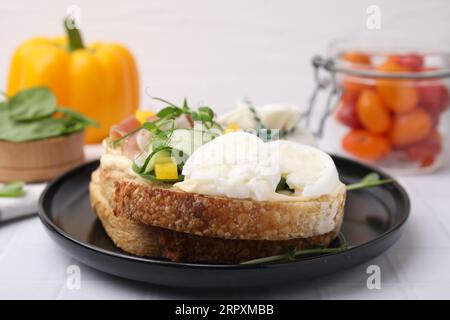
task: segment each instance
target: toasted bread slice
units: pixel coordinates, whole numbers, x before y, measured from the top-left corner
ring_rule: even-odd
[[[287,202],[264,202],[208,196],[187,193],[173,189],[170,185],[148,183],[115,163],[110,165],[104,163],[93,173],[90,185],[91,204],[109,236],[117,246],[127,252],[140,256],[164,257],[174,261],[209,262],[218,263],[235,263],[245,260],[283,253],[285,247],[294,247],[298,249],[329,245],[339,232],[342,220],[345,197],[345,187],[338,189],[336,194],[303,201]]]
[[[326,247],[337,236],[340,226],[340,222],[336,224],[334,229],[330,232],[312,237],[277,241],[263,240],[230,240],[211,237],[199,236],[191,234],[148,225],[121,215],[116,216],[113,212],[115,207],[114,192],[114,184],[120,183],[100,168],[93,173],[90,185],[90,197],[93,208],[109,236],[118,247],[127,252],[139,256],[162,257],[174,261],[221,263],[238,263],[242,261],[283,253],[287,247],[293,247],[299,250],[312,247]],[[339,213],[338,221],[340,221],[342,213]]]
[[[123,179],[116,182],[115,187],[115,214],[133,219],[148,225],[161,227],[177,231],[203,236],[228,239],[263,240],[287,240],[297,238],[307,238],[327,233],[333,230],[340,222],[347,192],[342,184],[334,194],[301,201],[275,202],[228,198],[189,193],[146,183],[142,183],[136,180]]]

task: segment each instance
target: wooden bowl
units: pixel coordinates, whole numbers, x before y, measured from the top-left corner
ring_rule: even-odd
[[[70,135],[35,141],[17,142],[0,141],[0,182],[7,182],[15,180],[22,180],[26,182],[36,182],[47,181],[80,164],[84,161],[84,130]]]

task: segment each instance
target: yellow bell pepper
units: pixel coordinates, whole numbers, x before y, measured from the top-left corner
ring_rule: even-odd
[[[48,87],[56,94],[58,105],[72,108],[99,122],[100,128],[90,128],[86,130],[86,143],[97,143],[107,136],[110,127],[135,112],[139,104],[139,83],[137,69],[133,56],[124,46],[114,43],[94,43],[87,47],[84,47],[79,30],[67,28],[67,21],[65,22],[68,37],[48,38],[41,37],[30,39],[19,46],[14,53],[11,63],[7,91],[8,95],[11,96],[23,89],[39,85]]]
[[[156,117],[156,113],[152,111],[143,110],[137,109],[135,115],[136,117],[141,124],[145,123],[147,121],[149,117]]]
[[[156,179],[161,180],[174,180],[178,179],[178,170],[177,163],[174,161],[169,157],[165,157],[163,158],[157,159],[155,165],[155,173]]]
[[[227,134],[227,133],[240,131],[242,129],[235,123],[230,123],[225,129],[223,132],[223,134]]]

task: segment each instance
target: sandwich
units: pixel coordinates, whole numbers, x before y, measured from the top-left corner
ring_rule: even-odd
[[[287,135],[280,133],[284,128],[267,128],[258,116],[257,129],[239,127],[236,123],[222,124],[217,121],[213,111],[206,106],[194,111],[185,103],[179,107],[171,103],[156,114],[127,118],[120,124],[112,128],[110,136],[103,143],[105,151],[101,158],[99,168],[93,173],[89,188],[92,206],[107,233],[117,247],[133,255],[163,258],[173,261],[233,264],[262,257],[284,253],[288,248],[301,249],[327,247],[340,231],[346,195],[345,185],[340,181],[334,162],[329,155],[313,147],[287,139]]]

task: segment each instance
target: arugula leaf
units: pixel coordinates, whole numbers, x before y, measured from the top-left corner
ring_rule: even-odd
[[[44,118],[53,114],[56,110],[56,98],[52,92],[46,87],[35,87],[21,91],[11,98],[8,104],[9,113],[11,118],[16,121],[30,121]]]
[[[393,182],[393,180],[391,179],[380,179],[380,177],[378,173],[373,172],[368,174],[359,182],[347,185],[346,187],[347,191],[350,191],[364,188],[368,188],[377,186]]]
[[[25,191],[23,189],[25,185],[26,184],[22,181],[15,181],[6,184],[0,187],[0,197],[21,197],[25,195]]]

